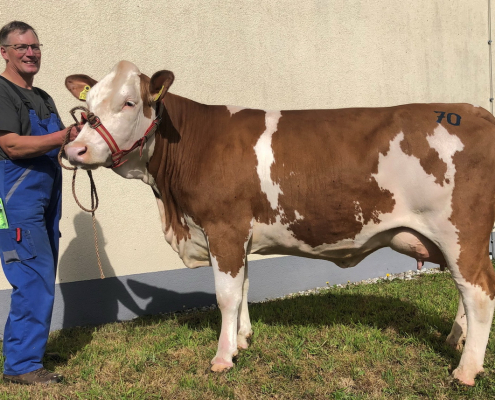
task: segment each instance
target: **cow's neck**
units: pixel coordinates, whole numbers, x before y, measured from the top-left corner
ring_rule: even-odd
[[[210,107],[170,93],[167,93],[164,99],[164,103],[165,109],[162,117],[162,121],[156,133],[153,154],[148,165],[148,171],[154,178],[156,182],[172,181],[175,178],[179,178],[187,168],[199,146],[201,146],[201,138],[204,138],[204,132],[212,117]]]
[[[173,143],[177,143],[175,135],[180,134],[180,144],[179,149],[189,145],[189,142],[195,140],[195,135],[198,135],[204,128],[204,122],[211,117],[210,110],[211,106],[204,105],[180,96],[169,93],[163,99],[165,107],[163,122],[168,118],[168,123],[162,124],[162,132],[165,133],[165,137]]]
[[[162,121],[155,135],[153,154],[147,166],[147,170],[152,177],[154,182],[153,187],[164,203],[165,231],[172,229],[179,240],[183,237],[188,236],[188,227],[183,223],[184,213],[188,208],[181,194],[189,180],[187,175],[191,173],[191,163],[195,161],[198,147],[202,147],[200,138],[204,137],[206,127],[210,125],[211,119],[210,107],[179,96],[167,93],[164,99],[165,110],[162,117]]]

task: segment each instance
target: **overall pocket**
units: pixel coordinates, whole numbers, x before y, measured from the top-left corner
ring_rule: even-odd
[[[7,229],[0,229],[0,250],[2,254],[3,261],[7,264],[31,259],[37,257],[36,249],[30,231],[26,229],[20,229],[20,235],[15,226]]]

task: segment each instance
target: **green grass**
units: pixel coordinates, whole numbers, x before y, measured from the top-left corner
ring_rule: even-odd
[[[234,368],[225,373],[216,374],[209,371],[209,362],[215,353],[220,326],[219,310],[145,317],[127,322],[57,331],[50,336],[48,351],[57,351],[67,359],[61,363],[48,362],[46,366],[67,376],[63,384],[50,387],[26,387],[0,382],[0,399],[271,399],[495,399],[495,336],[492,332],[485,360],[486,373],[476,381],[476,386],[472,388],[457,385],[450,380],[450,371],[457,366],[461,355],[445,344],[457,309],[457,293],[449,273],[423,275],[412,281],[384,281],[375,285],[348,286],[344,288],[334,288],[316,295],[295,297],[250,305],[254,333],[250,349],[240,352]]]

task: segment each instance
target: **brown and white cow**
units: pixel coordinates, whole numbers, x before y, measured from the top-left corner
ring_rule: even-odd
[[[98,83],[83,74],[67,77],[66,86],[77,98],[86,85],[93,86],[87,95],[87,105],[112,135],[120,148],[128,148],[142,136],[155,116],[155,105],[164,104],[163,119],[154,137],[144,146],[142,158],[136,150],[124,156],[125,163],[114,170],[123,177],[140,179],[152,187],[157,200],[166,239],[188,267],[213,266],[218,304],[223,318],[217,353],[212,362],[212,370],[230,369],[238,348],[246,348],[252,331],[247,308],[248,278],[246,256],[251,253],[292,255],[330,260],[341,267],[352,267],[375,250],[388,246],[417,260],[445,264],[451,272],[461,296],[455,322],[447,341],[460,349],[465,343],[460,363],[452,375],[470,386],[482,369],[495,303],[495,274],[487,252],[490,232],[494,223],[495,187],[495,119],[485,109],[465,104],[414,104],[383,108],[363,108],[328,110],[268,111],[236,107],[204,105],[167,92],[174,79],[170,71],[160,71],[149,78],[130,62],[122,61]],[[100,135],[86,123],[76,140],[64,149],[72,165],[90,169],[112,165],[111,151]]]

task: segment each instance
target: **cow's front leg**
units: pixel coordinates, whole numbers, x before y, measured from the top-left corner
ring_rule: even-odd
[[[216,296],[222,319],[220,336],[216,356],[211,360],[212,367],[212,371],[222,371],[233,366],[232,358],[237,355],[237,330],[239,310],[242,301],[245,270],[245,261],[241,261],[242,267],[239,269],[227,271],[222,267],[227,260],[222,258],[219,265],[219,260],[212,254],[211,259],[214,272]]]
[[[238,322],[237,345],[238,349],[247,349],[249,345],[248,343],[248,339],[253,333],[249,315],[248,306],[248,293],[249,287],[248,268],[248,264],[246,259],[245,264],[244,281],[242,291],[242,299],[238,315]]]

